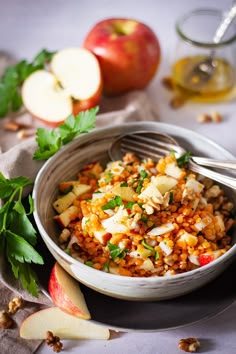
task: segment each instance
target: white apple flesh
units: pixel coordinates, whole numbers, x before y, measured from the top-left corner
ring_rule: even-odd
[[[39,70],[30,75],[25,81],[22,88],[22,96],[24,104],[27,110],[35,116],[45,121],[50,120],[51,123],[61,122],[68,116],[72,113],[72,100],[66,93],[59,85],[54,75],[44,70]]]
[[[22,323],[20,327],[20,337],[25,339],[32,340],[46,340],[46,331],[51,331],[55,335],[60,337],[60,339],[87,339],[108,340],[110,336],[110,332],[108,328],[98,325],[89,321],[83,320],[67,314],[62,311],[57,307],[51,307],[34,313],[25,319]]]
[[[27,110],[35,117],[52,126],[57,126],[65,120],[72,113],[75,115],[82,111],[89,109],[99,104],[102,92],[102,77],[99,63],[95,56],[88,50],[81,48],[69,48],[60,51],[54,55],[50,65],[50,72],[43,70],[36,71],[26,79],[22,87],[22,96],[23,102]]]
[[[76,317],[86,319],[90,319],[91,317],[84,298],[83,294],[80,289],[79,283],[72,277],[56,262],[51,272],[49,280],[49,293],[55,305],[59,307],[63,311]]]
[[[80,48],[69,48],[60,51],[56,53],[53,57],[51,64],[51,69],[53,73],[67,93],[70,96],[77,100],[86,100],[96,95],[97,92],[100,87],[101,81],[100,69],[99,64],[96,58],[90,51]]]

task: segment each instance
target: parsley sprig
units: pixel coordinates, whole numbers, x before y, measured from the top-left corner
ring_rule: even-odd
[[[37,70],[44,69],[51,60],[55,52],[50,52],[44,49],[36,55],[32,62],[28,62],[25,60],[23,60],[16,64],[17,65],[7,67],[2,76],[0,82],[0,118],[4,117],[11,111],[15,112],[19,110],[23,104],[20,90],[23,83],[28,76]]]
[[[95,127],[95,123],[96,115],[99,109],[97,106],[92,109],[80,112],[77,116],[71,115],[66,119],[64,123],[59,125],[57,129],[50,130],[43,128],[38,128],[36,134],[36,139],[39,148],[35,152],[33,156],[33,160],[46,160],[52,156],[64,145],[68,143],[78,136],[83,133],[87,133]]]
[[[32,213],[34,208],[33,201],[30,194],[28,198],[29,208],[28,214],[26,211],[22,201],[23,189],[33,183],[27,177],[20,177],[8,179],[4,177],[2,173],[0,173],[0,198],[5,202],[0,210],[0,253],[3,257],[4,251],[7,259],[11,266],[11,268],[15,278],[19,279],[23,287],[34,296],[38,295],[37,277],[31,266],[32,263],[43,265],[43,259],[34,247],[37,242],[37,234],[29,218]]]

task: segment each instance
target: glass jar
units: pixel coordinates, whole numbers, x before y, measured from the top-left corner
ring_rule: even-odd
[[[174,55],[172,71],[173,81],[176,89],[183,97],[197,101],[203,102],[216,101],[221,101],[231,97],[235,86],[235,65],[236,55],[235,51],[236,35],[236,23],[232,22],[220,43],[216,44],[212,41],[224,14],[220,11],[213,9],[197,9],[187,14],[180,18],[176,25],[176,30],[178,37],[177,45]],[[198,66],[204,63],[212,57],[213,70],[212,74],[206,78],[199,76]]]

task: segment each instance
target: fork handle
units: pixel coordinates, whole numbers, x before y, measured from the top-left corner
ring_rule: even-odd
[[[225,161],[202,157],[197,157],[193,156],[192,159],[194,162],[200,165],[206,166],[219,168],[226,169],[232,169],[236,170],[236,160],[225,160]]]
[[[199,165],[195,164],[195,163],[190,161],[189,163],[189,167],[192,171],[200,174],[211,179],[216,181],[229,187],[233,189],[236,189],[236,179],[232,177],[224,175],[214,171],[208,169]]]

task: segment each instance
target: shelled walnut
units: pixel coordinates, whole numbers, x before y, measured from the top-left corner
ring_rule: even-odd
[[[187,352],[196,352],[199,347],[200,347],[200,343],[197,338],[184,338],[186,339],[181,339],[178,344],[179,349],[184,351]]]
[[[52,347],[53,351],[58,353],[59,351],[60,353],[63,347],[63,345],[61,341],[60,342],[60,337],[56,336],[55,337],[51,331],[47,331],[46,334],[46,344]]]
[[[13,324],[13,320],[12,319],[9,315],[5,310],[1,310],[3,311],[0,311],[0,328],[5,329],[11,328]]]

